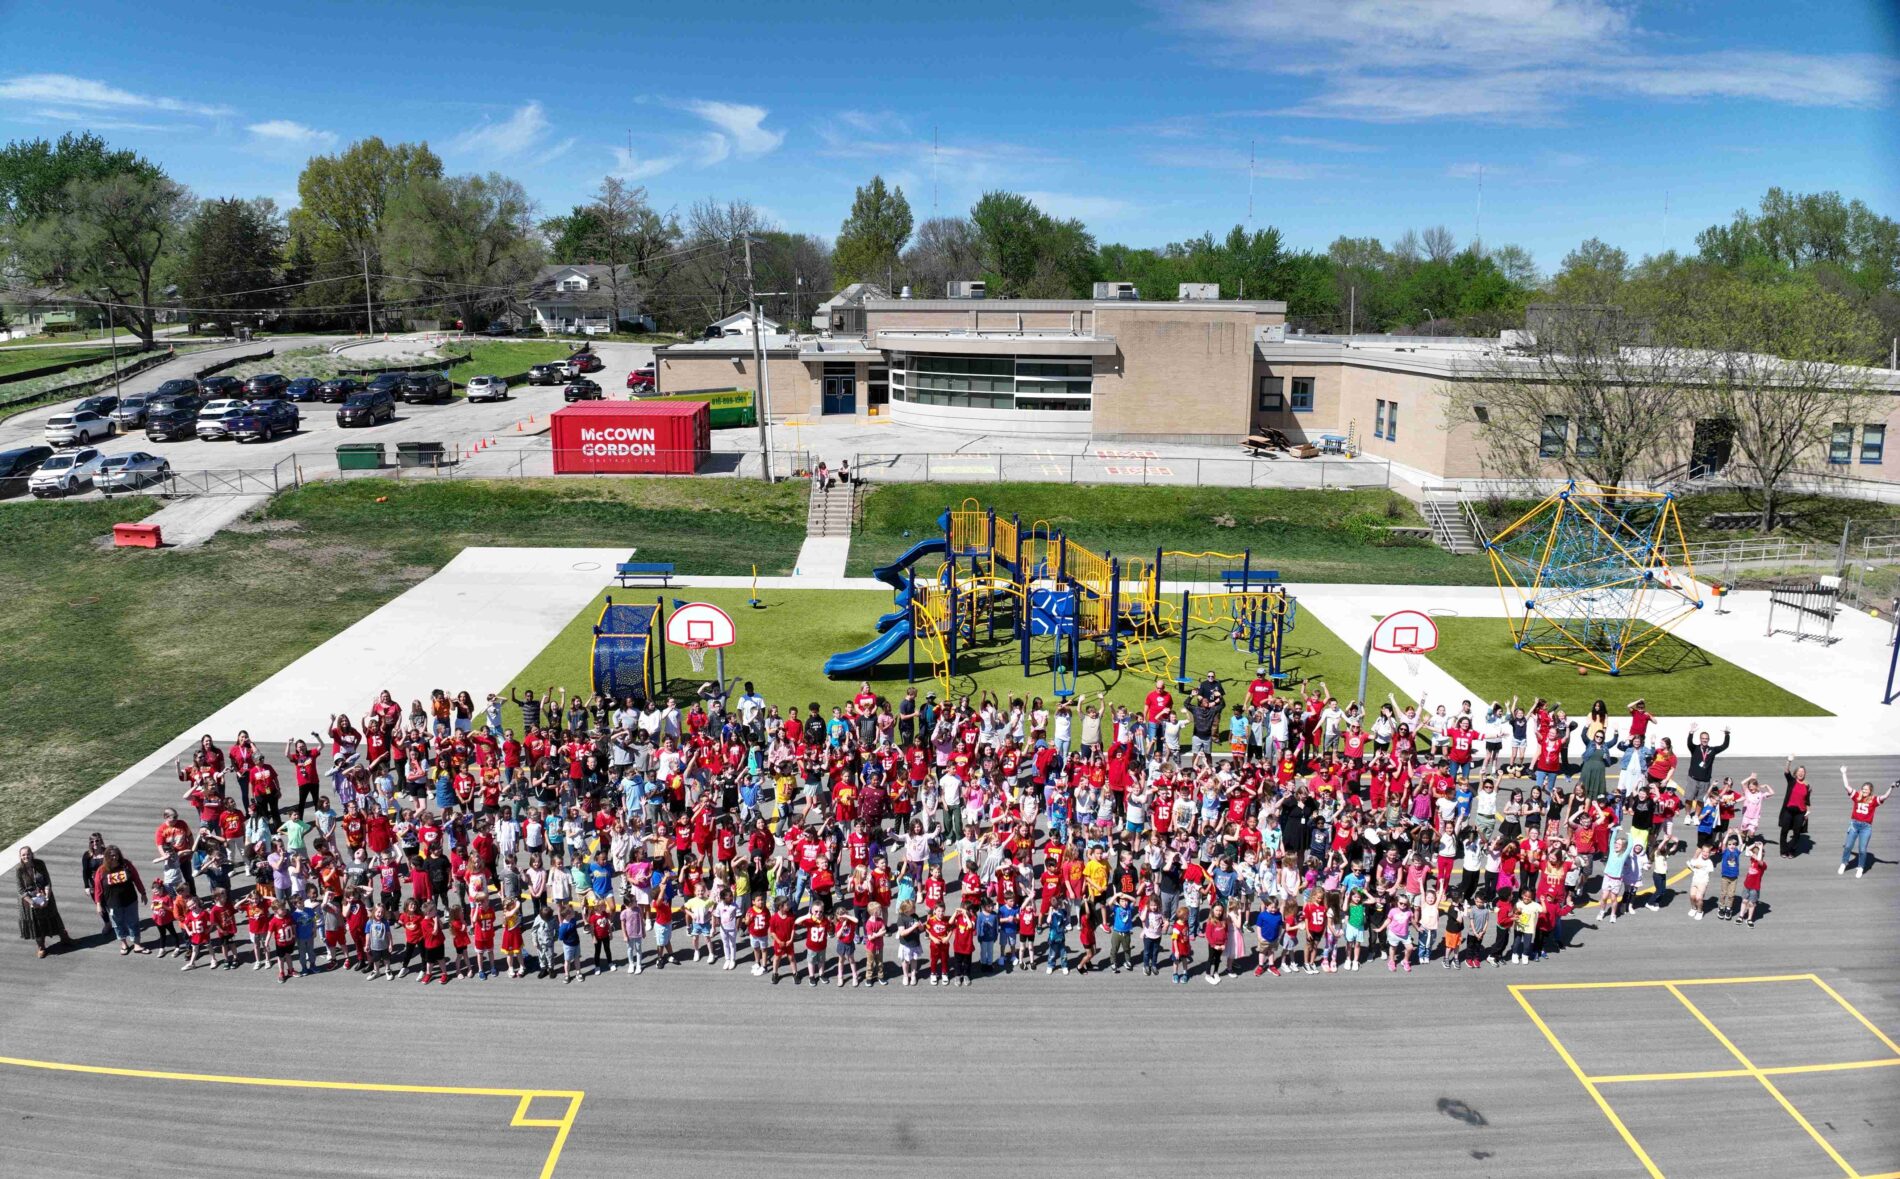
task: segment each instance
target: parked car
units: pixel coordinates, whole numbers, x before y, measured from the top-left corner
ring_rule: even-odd
[[[379,421],[393,421],[396,414],[394,398],[388,390],[365,389],[354,394],[337,411],[336,420],[339,427],[362,427],[373,426]]]
[[[204,403],[195,391],[169,396],[154,393],[147,409],[145,430],[147,441],[162,441],[196,437],[196,418]]]
[[[25,489],[28,478],[44,462],[55,455],[52,448],[44,445],[26,445],[0,451],[0,496],[11,495]]]
[[[505,380],[498,376],[490,375],[482,375],[469,379],[466,388],[466,399],[470,402],[498,400],[505,400],[508,396],[508,386]]]
[[[148,485],[161,482],[170,477],[171,467],[168,460],[142,451],[110,455],[103,459],[94,477],[94,485],[103,492],[137,490]]]
[[[399,399],[403,383],[407,375],[403,373],[382,373],[373,378],[366,387],[369,391],[385,392],[389,394],[392,399]]]
[[[319,393],[324,382],[315,377],[300,377],[290,381],[283,395],[288,400],[294,402],[312,402],[320,400]]]
[[[117,430],[122,432],[143,427],[150,403],[150,394],[131,394],[121,399],[117,407],[107,416]]]
[[[203,441],[215,441],[229,439],[232,424],[246,411],[248,403],[240,399],[224,398],[207,403],[199,412],[195,425],[196,436]]]
[[[343,403],[363,387],[356,379],[348,377],[338,377],[322,383],[318,391],[318,399],[324,403]]]
[[[168,399],[183,396],[189,396],[202,399],[203,395],[200,382],[191,378],[181,378],[164,381],[150,396],[151,400]]]
[[[585,400],[604,400],[604,393],[599,383],[583,378],[576,378],[567,384],[563,392],[564,401],[571,402]]]
[[[258,441],[270,442],[280,435],[294,434],[300,426],[300,415],[296,406],[282,398],[251,402],[230,426],[230,434],[237,442]]]
[[[90,486],[104,456],[97,448],[87,448],[56,454],[45,460],[29,479],[28,488],[36,498],[76,493]]]
[[[656,374],[653,364],[648,365],[629,373],[627,380],[627,389],[631,392],[652,392],[656,387]]]
[[[498,320],[488,324],[484,331],[485,335],[492,337],[504,337],[512,334],[513,328],[507,322]]]
[[[575,352],[567,359],[566,364],[570,375],[582,375],[598,371],[604,368],[604,363],[597,354],[590,351]]]
[[[103,417],[109,417],[118,407],[120,399],[117,395],[103,394],[85,398],[77,402],[72,408],[73,412],[91,412]]]
[[[44,435],[47,444],[54,447],[64,447],[89,444],[95,441],[111,437],[114,431],[111,421],[97,412],[84,409],[75,410],[51,416],[46,423]]]
[[[214,376],[201,382],[200,394],[207,403],[219,400],[240,399],[244,397],[244,383],[235,377],[223,376]]]
[[[245,395],[252,400],[269,400],[282,398],[289,385],[288,379],[278,373],[264,373],[252,376],[245,384]]]
[[[562,384],[567,376],[565,362],[549,362],[533,365],[528,372],[528,384],[537,386]]]
[[[408,374],[403,378],[400,389],[400,396],[406,403],[447,403],[453,400],[453,386],[447,376],[438,372]]]

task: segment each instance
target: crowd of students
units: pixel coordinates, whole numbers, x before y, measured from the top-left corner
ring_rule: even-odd
[[[691,702],[582,700],[558,694],[435,695],[406,709],[385,690],[359,719],[342,714],[273,754],[242,734],[227,748],[207,737],[178,765],[183,807],[163,811],[143,875],[133,857],[94,834],[79,864],[83,887],[121,953],[180,958],[180,969],[275,969],[280,980],[344,970],[372,979],[584,978],[697,963],[815,986],[959,985],[999,972],[1168,974],[1173,983],[1252,975],[1528,965],[1561,950],[1575,925],[1657,910],[1671,899],[1671,868],[1688,869],[1687,913],[1702,920],[1713,881],[1718,918],[1753,927],[1769,861],[1763,821],[1774,786],[1714,775],[1720,745],[1691,725],[1684,762],[1640,700],[1613,721],[1603,700],[1575,719],[1555,702],[1382,706],[1370,714],[1310,683],[1290,693],[1260,673],[1232,699],[1211,673],[1181,701],[1159,680],[1139,709],[980,696],[943,703],[912,688],[892,702],[864,685],[843,705],[780,711],[747,685],[736,696],[708,683]],[[22,937],[66,939],[47,866],[27,850],[18,869]],[[1789,761],[1778,810],[1780,855],[1797,855],[1813,798],[1805,770]],[[1842,865],[1862,874],[1874,814],[1890,793],[1850,783],[1851,818]],[[508,701],[519,707],[520,730],[503,725]]]

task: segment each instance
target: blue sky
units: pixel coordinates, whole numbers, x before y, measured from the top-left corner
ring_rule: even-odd
[[[959,212],[989,186],[1028,192],[1052,212],[1082,217],[1102,240],[1155,245],[1246,220],[1251,149],[1255,224],[1278,224],[1295,245],[1319,248],[1341,233],[1384,238],[1442,222],[1464,240],[1478,229],[1481,166],[1483,240],[1525,244],[1546,270],[1588,235],[1642,252],[1691,246],[1694,231],[1754,202],[1767,186],[1837,190],[1900,216],[1900,18],[1890,0],[1824,0],[1793,6],[1761,0],[1111,0],[911,5],[726,3],[705,9],[467,3],[87,4],[83,8],[0,2],[0,137],[49,136],[84,126],[149,155],[202,195],[269,195],[288,207],[302,160],[367,135],[430,142],[454,172],[499,170],[522,179],[547,214],[566,210],[611,171],[643,183],[658,206],[684,209],[699,197],[749,198],[789,229],[834,235],[856,185],[878,171],[903,186],[919,216]]]

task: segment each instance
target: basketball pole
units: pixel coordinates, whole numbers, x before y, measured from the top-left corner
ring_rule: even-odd
[[[1362,649],[1362,655],[1359,673],[1359,684],[1356,698],[1363,712],[1366,694],[1369,670],[1369,660],[1377,630],[1376,625],[1373,635],[1369,636]]]

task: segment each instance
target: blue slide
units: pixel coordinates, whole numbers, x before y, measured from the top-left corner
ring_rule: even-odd
[[[907,609],[914,586],[913,565],[927,557],[947,555],[947,541],[940,536],[917,543],[890,565],[874,569],[873,576],[893,588],[897,610],[877,620],[878,636],[859,648],[834,655],[826,660],[823,669],[827,676],[847,675],[867,671],[902,648],[911,636]],[[947,533],[949,522],[947,513],[939,521],[939,528]]]

